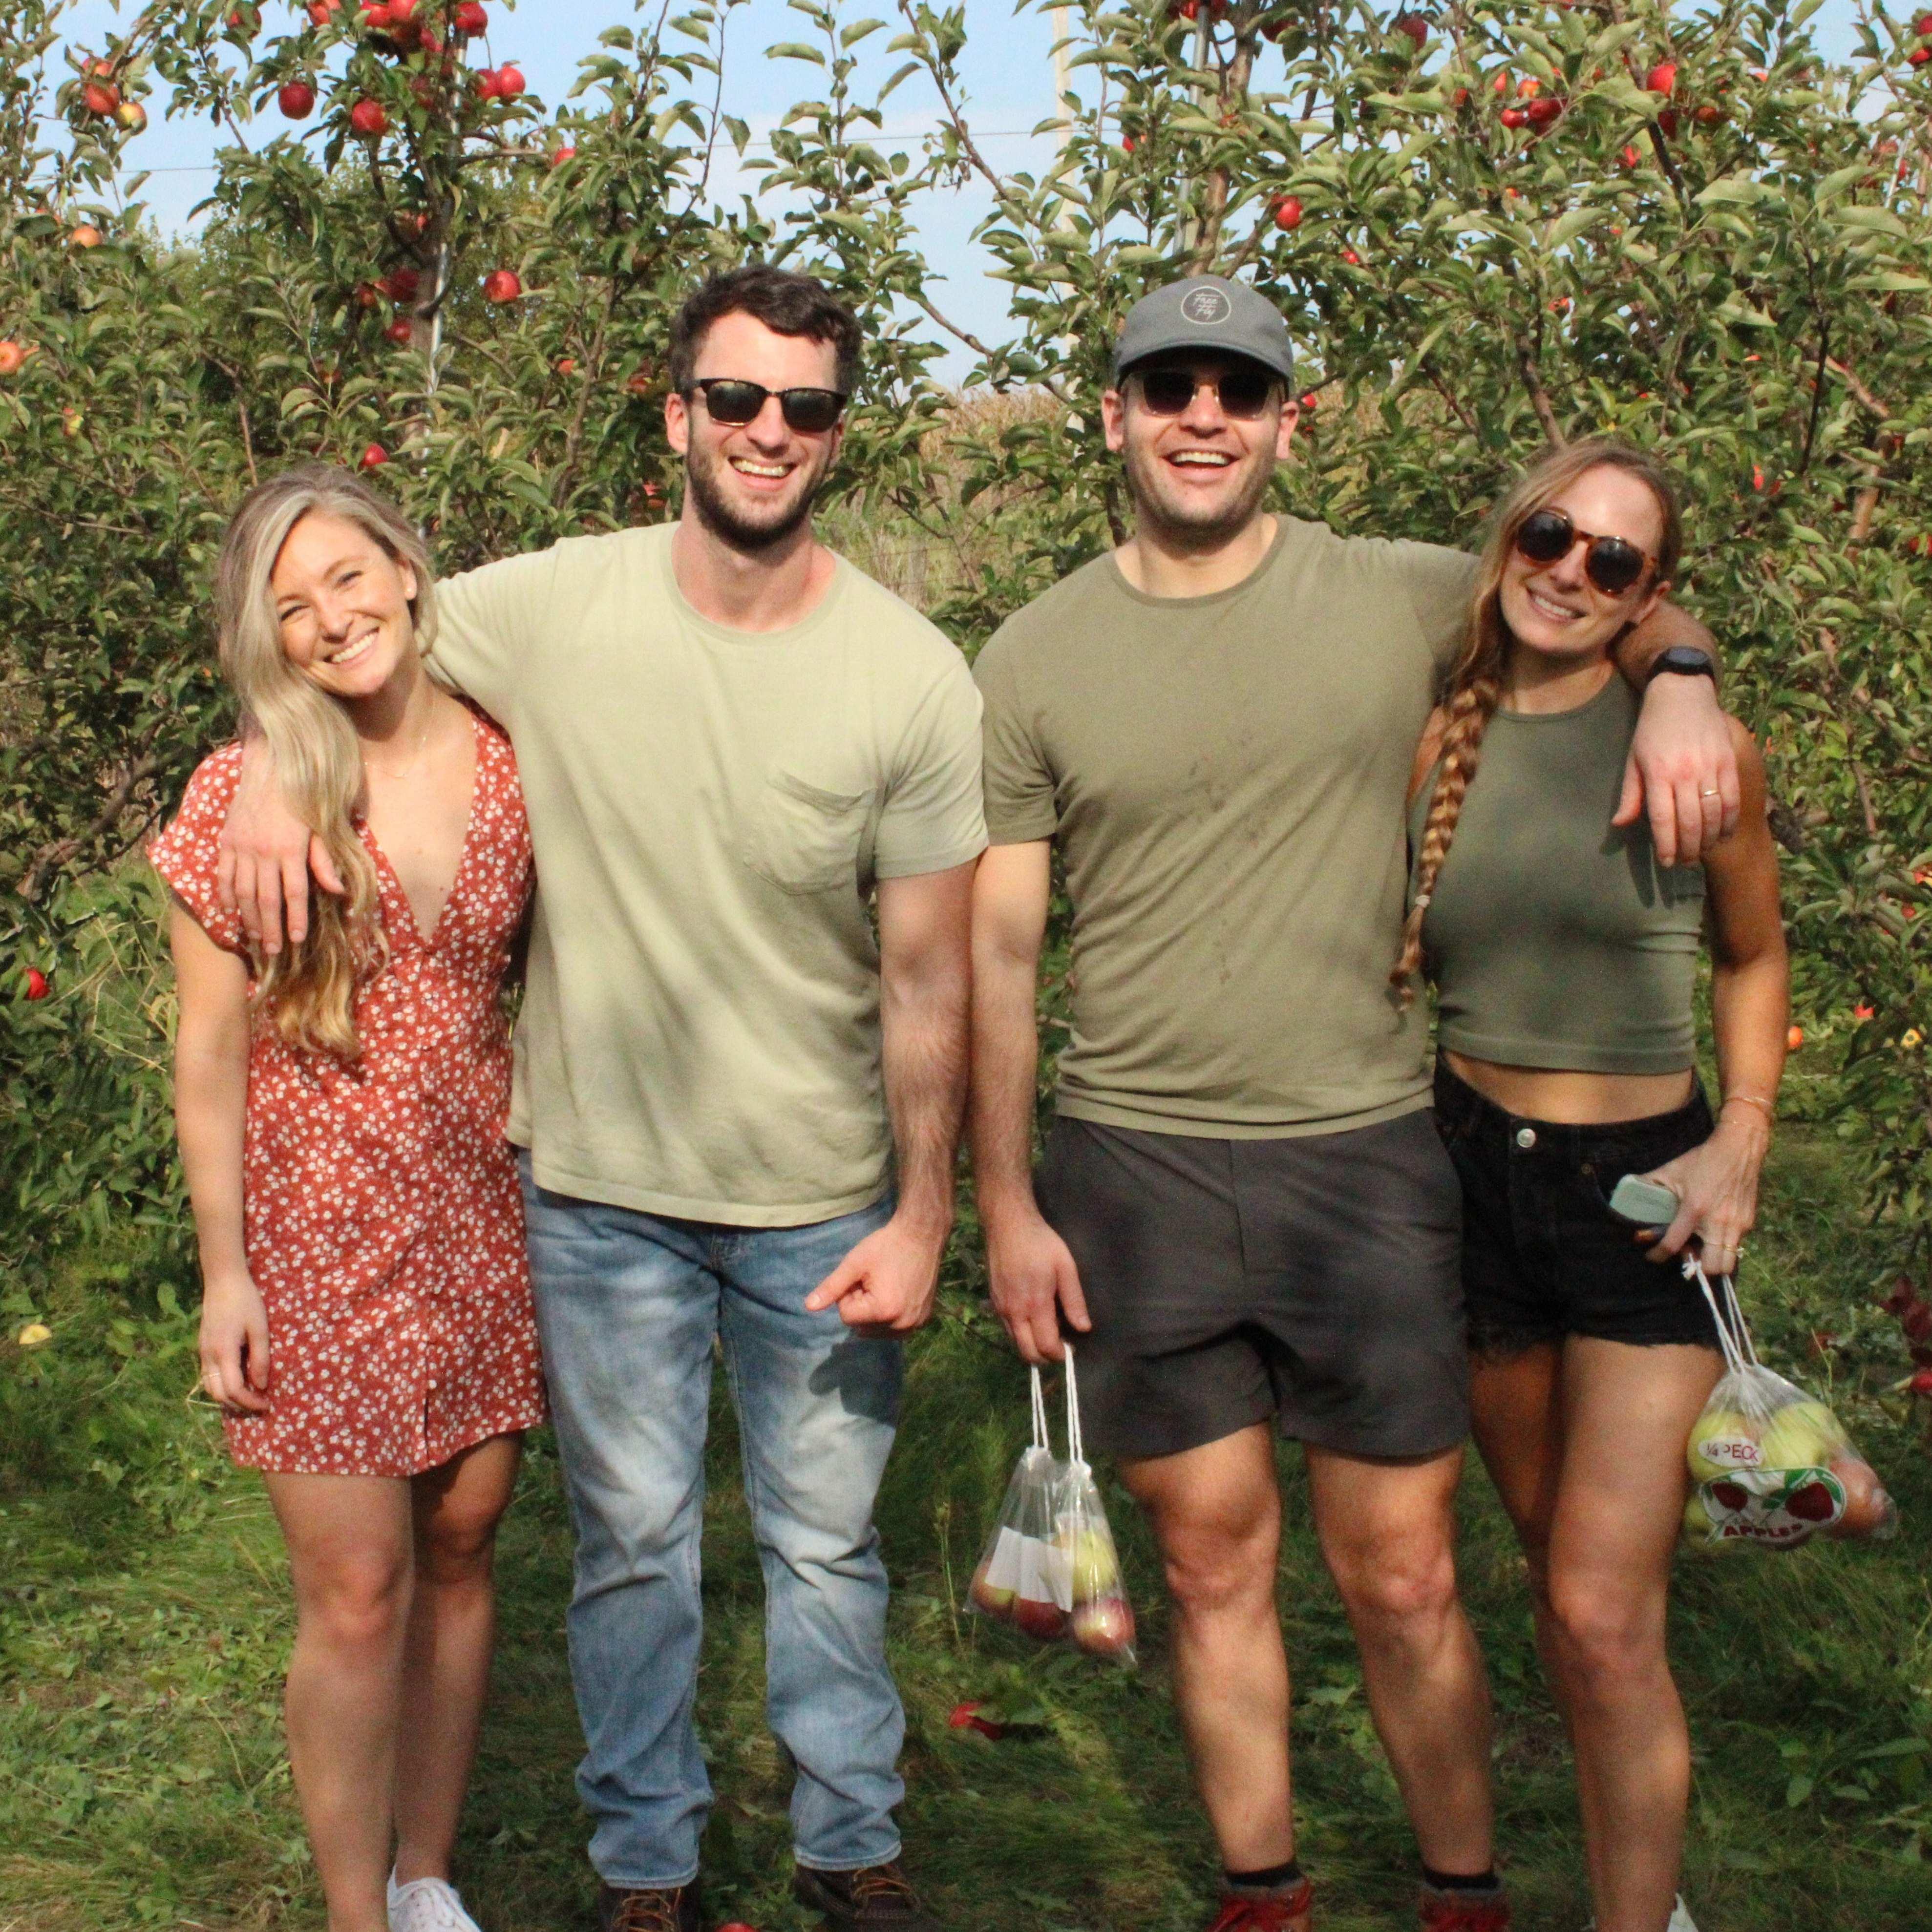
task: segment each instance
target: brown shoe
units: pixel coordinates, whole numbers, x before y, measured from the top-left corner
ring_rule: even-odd
[[[695,1883],[675,1888],[627,1888],[604,1884],[600,1888],[598,1904],[598,1932],[702,1932],[698,1889]]]
[[[825,1871],[801,1865],[795,1868],[794,1894],[807,1906],[826,1916],[835,1927],[857,1928],[857,1932],[939,1932],[939,1923],[926,1913],[898,1864],[895,1862],[849,1871]]]

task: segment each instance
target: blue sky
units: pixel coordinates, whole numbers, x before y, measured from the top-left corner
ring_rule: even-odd
[[[966,0],[969,36],[963,65],[975,130],[993,165],[1002,169],[1036,168],[1050,154],[1050,142],[1028,132],[1054,110],[1050,18],[1035,1]],[[513,60],[526,74],[531,92],[554,110],[577,79],[577,64],[606,27],[658,17],[657,0],[641,12],[626,0],[526,0],[518,8],[490,0],[490,56],[497,64]],[[776,122],[795,100],[816,94],[822,70],[765,55],[774,42],[813,39],[808,24],[783,0],[749,0],[727,16],[726,108],[760,131]],[[1000,332],[1006,312],[1007,285],[987,278],[969,238],[987,206],[984,190],[972,185],[931,199],[921,234],[928,260],[948,284],[939,302],[963,325],[981,334]],[[194,205],[208,192],[218,134],[206,122],[168,122],[158,116],[130,149],[131,158],[151,173],[141,197],[164,232],[188,227]],[[66,18],[71,42],[97,47],[138,10],[137,0],[80,0]],[[936,104],[930,86],[915,75],[887,104],[887,131],[915,143],[930,124]],[[1822,43],[1834,54],[1850,49],[1855,0],[1826,0],[1818,17]],[[837,0],[841,18],[897,17],[896,0]],[[862,44],[882,78],[888,32]],[[264,137],[287,130],[270,107]],[[963,356],[948,363],[946,372],[957,378],[967,366]],[[286,0],[266,0],[272,21]]]

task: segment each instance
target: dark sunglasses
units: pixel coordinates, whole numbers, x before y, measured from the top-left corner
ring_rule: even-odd
[[[770,397],[777,395],[786,425],[796,434],[822,434],[835,426],[849,398],[846,394],[833,389],[815,387],[792,387],[776,392],[747,380],[714,377],[695,380],[690,389],[702,395],[708,415],[716,422],[726,426],[744,426],[756,420]]]
[[[1567,512],[1552,508],[1534,512],[1519,526],[1513,546],[1522,556],[1537,564],[1550,565],[1567,556],[1579,540],[1588,544],[1583,568],[1590,582],[1603,593],[1612,598],[1626,594],[1656,568],[1656,560],[1645,550],[1621,538],[1594,535],[1578,530]]]
[[[1202,388],[1215,392],[1222,413],[1231,419],[1252,420],[1263,414],[1277,380],[1268,370],[1248,362],[1225,368],[1214,376],[1198,377],[1189,369],[1180,367],[1159,367],[1137,371],[1143,405],[1150,414],[1165,417],[1177,416],[1188,410]]]

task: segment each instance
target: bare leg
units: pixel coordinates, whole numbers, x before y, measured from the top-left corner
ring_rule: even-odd
[[[1576,1336],[1566,1346],[1564,1368],[1564,1456],[1549,1551],[1551,1644],[1563,1683],[1576,1756],[1580,1802],[1599,1932],[1663,1932],[1678,1883],[1690,1783],[1690,1746],[1683,1710],[1669,1669],[1665,1638],[1669,1570],[1687,1486],[1683,1446],[1720,1369],[1717,1354],[1694,1346],[1636,1346]]]
[[[1564,1394],[1561,1348],[1554,1343],[1538,1343],[1519,1350],[1473,1358],[1471,1366],[1471,1406],[1474,1438],[1525,1554],[1530,1577],[1537,1645],[1553,1696],[1568,1728],[1567,1699],[1552,1643],[1548,1583],[1549,1543],[1563,1463]]]
[[[1309,1447],[1307,1454],[1315,1524],[1325,1558],[1340,1592],[1360,1648],[1368,1702],[1414,1828],[1423,1862],[1440,1872],[1472,1876],[1489,1870],[1493,1861],[1493,1811],[1490,1781],[1491,1711],[1483,1660],[1458,1599],[1454,1563],[1454,1498],[1462,1462],[1460,1448],[1419,1462],[1371,1461]]]
[[[416,1585],[408,1626],[401,1694],[401,1729],[396,1757],[394,1807],[397,1835],[395,1874],[399,1884],[425,1876],[449,1880],[460,1814],[476,1751],[488,1680],[494,1621],[492,1564],[496,1529],[512,1492],[521,1437],[506,1436],[486,1440],[412,1482]]]
[[[1173,1456],[1123,1463],[1121,1473],[1128,1488],[1149,1514],[1164,1558],[1167,1581],[1176,1611],[1173,1648],[1175,1694],[1199,1789],[1224,1864],[1231,1870],[1258,1870],[1286,1862],[1295,1856],[1288,1751],[1288,1672],[1274,1594],[1281,1517],[1271,1430],[1258,1424],[1221,1440]]]
[[[357,1476],[269,1474],[266,1483],[287,1546],[298,1608],[298,1629],[286,1686],[285,1706],[290,1763],[328,1909],[329,1932],[388,1932],[386,1890],[392,1828],[389,1802],[395,1751],[398,1701],[410,1594],[411,1532],[408,1484],[401,1479]]]

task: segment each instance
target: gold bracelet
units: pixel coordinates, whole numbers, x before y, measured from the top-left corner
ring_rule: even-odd
[[[1768,1119],[1775,1118],[1775,1102],[1759,1097],[1743,1094],[1735,1094],[1725,1096],[1720,1102],[1720,1111],[1735,1102],[1753,1106],[1763,1109]]]

